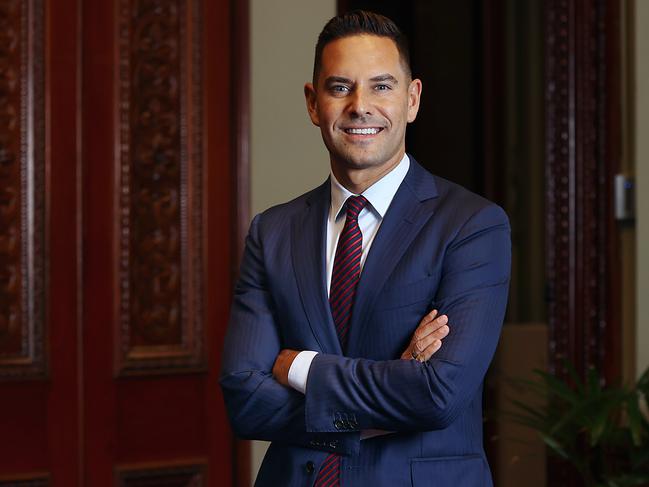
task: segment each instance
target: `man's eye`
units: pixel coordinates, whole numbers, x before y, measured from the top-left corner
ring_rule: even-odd
[[[331,91],[338,93],[344,93],[350,90],[349,89],[347,86],[341,85],[335,85],[331,87]]]
[[[376,85],[375,88],[378,91],[382,91],[391,90],[391,86],[386,84],[378,84],[380,85]]]

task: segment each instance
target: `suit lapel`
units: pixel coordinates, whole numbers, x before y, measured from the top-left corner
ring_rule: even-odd
[[[330,201],[330,186],[328,181],[312,192],[307,199],[307,203],[304,209],[295,217],[292,227],[291,244],[292,259],[300,296],[311,329],[323,353],[342,354],[329,306],[326,289],[325,247],[327,223]]]
[[[411,157],[411,167],[386,213],[371,247],[362,271],[351,318],[347,355],[353,357],[359,353],[362,346],[365,330],[377,297],[391,273],[423,226],[431,217],[437,202],[437,192],[433,177]]]

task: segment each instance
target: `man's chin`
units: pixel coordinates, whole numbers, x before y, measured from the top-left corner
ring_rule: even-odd
[[[348,154],[347,157],[343,158],[343,165],[349,169],[354,170],[362,170],[382,166],[388,162],[385,158],[375,155],[362,155]]]
[[[391,162],[392,158],[374,158],[364,157],[366,158],[350,159],[347,165],[348,169],[353,170],[359,170],[357,171],[372,169],[376,170],[381,171],[381,168],[386,168],[394,166]]]

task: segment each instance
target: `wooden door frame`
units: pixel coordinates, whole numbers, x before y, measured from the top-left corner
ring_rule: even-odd
[[[544,3],[545,93],[546,242],[550,369],[555,375],[565,378],[569,375],[565,364],[572,363],[582,377],[589,368],[596,368],[607,383],[621,380],[622,362],[621,281],[618,225],[614,218],[614,175],[619,171],[621,159],[621,67],[620,0],[552,0]],[[548,463],[549,485],[579,485],[576,476],[565,463],[552,461]]]
[[[231,71],[231,90],[233,94],[231,143],[232,165],[231,171],[234,193],[232,241],[233,254],[237,257],[232,261],[231,276],[233,289],[237,278],[250,218],[250,50],[250,11],[249,0],[231,0],[231,44],[232,48]],[[235,487],[247,487],[251,485],[251,441],[238,439],[233,434],[232,441],[233,477]]]
[[[551,366],[553,372],[561,377],[566,375],[566,358],[583,374],[590,367],[598,368],[608,382],[621,379],[621,340],[620,273],[617,224],[613,212],[613,179],[620,166],[621,149],[620,32],[620,6],[618,0],[555,0],[544,3],[545,31],[545,127],[547,262]]]

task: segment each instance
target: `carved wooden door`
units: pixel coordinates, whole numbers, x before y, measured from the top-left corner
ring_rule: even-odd
[[[233,263],[236,259],[236,167],[231,123],[235,96],[232,81],[231,2],[223,0],[1,0],[0,13],[0,486],[14,485],[74,487],[124,485],[204,486],[229,485],[232,481],[232,442],[217,381],[222,339],[227,320]]]

